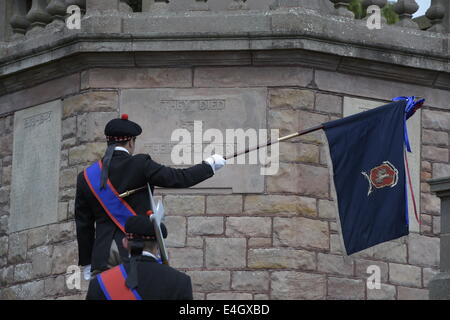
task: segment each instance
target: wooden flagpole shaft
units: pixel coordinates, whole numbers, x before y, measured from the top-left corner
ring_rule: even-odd
[[[243,151],[237,152],[231,155],[228,155],[224,157],[225,160],[233,158],[238,156],[244,154],[269,146],[275,143],[278,143],[284,141],[303,135],[316,131],[323,129],[324,127],[323,125],[319,125],[311,128],[294,133],[280,138],[273,142],[269,140],[268,142],[262,145],[259,145],[255,147],[248,148]]]

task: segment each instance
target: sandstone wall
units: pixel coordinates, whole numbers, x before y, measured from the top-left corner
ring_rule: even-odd
[[[7,98],[26,107],[62,98],[62,125],[58,223],[13,233],[9,231],[10,200],[13,142],[14,114],[2,115],[0,122],[0,299],[83,299],[88,285],[83,281],[81,290],[68,290],[65,284],[66,267],[77,263],[77,249],[74,218],[74,202],[76,175],[87,165],[101,156],[106,148],[102,130],[108,120],[120,114],[120,97],[122,90],[130,88],[262,88],[266,90],[268,128],[281,128],[281,135],[342,117],[344,97],[351,97],[378,101],[380,105],[399,95],[421,95],[429,99],[422,113],[421,209],[422,224],[419,233],[412,233],[407,237],[386,243],[344,259],[339,241],[333,200],[330,194],[330,178],[325,155],[324,133],[314,133],[280,145],[281,165],[278,175],[265,177],[265,190],[263,194],[187,194],[183,189],[176,194],[162,194],[166,207],[171,264],[191,275],[195,299],[428,299],[428,281],[437,271],[439,263],[439,237],[440,223],[438,198],[431,194],[426,180],[450,175],[449,150],[450,115],[448,104],[450,94],[446,91],[410,84],[303,67],[282,66],[238,67],[223,67],[90,69],[10,94]],[[367,266],[375,264],[381,268],[382,290],[370,290],[366,288]],[[46,186],[35,186],[44,192]]]

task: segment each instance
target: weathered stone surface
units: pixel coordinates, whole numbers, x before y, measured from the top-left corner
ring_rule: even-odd
[[[313,300],[324,299],[326,294],[326,279],[324,275],[320,275],[290,271],[282,271],[278,272],[273,272],[271,276],[271,299],[278,300],[293,300],[308,299]]]
[[[53,248],[50,246],[43,246],[32,250],[30,254],[31,258],[32,265],[33,271],[33,277],[37,278],[47,276],[51,274],[52,270],[52,254]]]
[[[235,271],[237,272],[232,272],[231,277],[231,289],[235,290],[250,291],[267,291],[269,288],[269,281],[270,277],[268,272],[260,271]]]
[[[310,144],[294,142],[294,143],[288,141],[279,145],[280,161],[285,162],[296,162],[315,163],[319,163],[319,159],[320,151],[318,145]]]
[[[60,171],[60,176],[59,183],[60,188],[73,187],[77,186],[76,185],[77,179],[77,169],[75,168],[71,168],[69,169],[65,169]]]
[[[192,87],[192,74],[191,69],[187,68],[96,68],[90,70],[87,76],[83,79],[84,81],[83,86],[86,88],[153,88],[166,87],[170,88],[175,87]]]
[[[166,241],[166,245],[169,247],[184,247],[186,243],[186,231],[187,229],[186,218],[181,216],[166,216],[164,222],[166,226],[168,231],[168,235]]]
[[[21,232],[19,233],[15,233],[11,235],[10,234],[9,240],[8,261],[13,264],[18,263],[25,261],[27,252],[27,233],[25,232]]]
[[[203,248],[203,244],[204,244],[203,238],[199,236],[200,237],[187,237],[186,242],[186,246],[188,247],[199,248]]]
[[[44,280],[38,280],[40,281],[29,282],[11,287],[2,289],[1,298],[5,300],[37,300],[41,299],[44,295]]]
[[[77,129],[76,133],[78,138],[80,142],[88,142],[98,140],[100,139],[105,140],[104,128],[109,121],[117,117],[117,112],[93,112],[77,116]]]
[[[266,118],[267,88],[196,88],[194,89],[170,89],[122,90],[120,97],[121,112],[129,114],[130,119],[139,119],[138,123],[143,126],[143,132],[136,143],[136,153],[149,153],[154,160],[169,166],[191,165],[199,163],[212,153],[225,154],[235,150],[243,150],[249,146],[249,140],[256,144],[259,136],[257,129],[267,128]],[[190,188],[189,192],[223,193],[224,189],[237,193],[260,193],[264,191],[264,177],[260,172],[259,159],[257,151],[249,154],[251,161],[245,157],[229,158],[227,170],[218,171],[214,176]],[[243,162],[247,165],[231,165]],[[218,122],[218,117],[223,120]]]
[[[403,239],[396,241],[391,241],[380,244],[372,248],[372,254],[374,258],[395,262],[400,263],[406,263],[407,252],[407,248],[405,243],[399,242]]]
[[[48,103],[20,111],[15,113],[13,166],[12,171],[10,227],[10,231],[13,232],[57,222],[58,192],[59,170],[55,170],[60,164],[61,118],[61,100]],[[35,187],[45,185],[45,189]]]
[[[450,164],[437,163],[433,163],[432,167],[433,169],[433,176],[432,174],[433,179],[442,178],[450,176]]]
[[[9,135],[4,135],[0,136],[0,157],[3,157],[12,154],[13,146],[13,135],[11,134],[7,134]]]
[[[271,129],[278,129],[280,137],[290,134],[299,130],[299,117],[300,111],[292,109],[271,109],[268,113],[268,124]],[[293,142],[299,139],[294,139]]]
[[[6,215],[0,217],[0,236],[9,234],[8,233],[8,227],[9,229],[8,220],[8,216]]]
[[[413,266],[391,263],[389,265],[389,279],[391,283],[406,286],[420,287],[422,282],[421,275],[421,268]]]
[[[367,299],[370,300],[395,300],[396,298],[396,288],[395,286],[382,283],[380,289],[367,289]]]
[[[221,68],[201,67],[195,69],[194,82],[194,87],[235,87],[274,86],[293,85],[306,87],[312,79],[312,69],[308,69],[300,67],[294,67],[291,66],[287,67],[233,67]]]
[[[222,217],[188,217],[188,236],[209,235],[213,235],[222,234],[224,231],[224,223]]]
[[[329,236],[328,223],[316,220],[309,219],[301,217],[296,217],[294,218],[274,218],[273,229],[274,227],[274,244],[279,245],[286,245],[296,247],[327,249],[329,248]]]
[[[253,217],[230,217],[226,219],[226,236],[233,237],[271,237],[271,226],[272,222],[271,218]]]
[[[292,132],[295,132],[300,130],[304,130],[320,125],[325,122],[329,121],[329,117],[326,115],[311,112],[303,111],[299,111],[299,127]],[[310,133],[306,135],[301,136],[299,139],[303,141],[306,141],[320,144],[326,141],[324,134],[321,129],[320,131]]]
[[[423,112],[423,117],[422,119],[423,127],[429,129],[440,130],[447,131],[450,126],[450,114],[446,112],[438,111],[427,110],[426,112]]]
[[[0,237],[0,257],[7,255],[8,251],[8,237],[6,236],[2,237]]]
[[[316,96],[315,110],[322,111],[329,113],[341,114],[342,112],[342,97],[334,95],[318,93]]]
[[[360,259],[356,259],[355,262],[356,263],[355,270],[355,275],[364,279],[367,279],[373,273],[367,273],[367,271],[369,266],[375,266],[379,267],[380,271],[380,280],[383,282],[387,282],[388,278],[388,263],[387,263],[380,261],[376,261]]]
[[[299,89],[283,88],[275,88],[269,90],[269,106],[272,108],[281,108],[285,107],[305,109],[314,109],[314,92],[310,90]]]
[[[62,121],[62,137],[64,138],[68,138],[73,137],[76,135],[77,131],[77,117],[73,116]]]
[[[1,178],[0,182],[1,180],[2,185],[6,185],[11,184],[12,178],[12,166],[4,166],[2,169]]]
[[[191,277],[193,290],[202,292],[215,291],[230,290],[230,281],[231,275],[229,271],[190,271],[186,273]]]
[[[427,289],[423,289],[413,288],[398,286],[397,289],[398,294],[397,295],[397,299],[400,300],[428,300],[429,298],[429,294]]]
[[[203,267],[203,250],[199,249],[185,248],[170,248],[169,251],[170,265],[175,268],[185,269],[194,268],[199,268]]]
[[[242,209],[243,197],[240,195],[222,195],[218,196],[208,196],[206,206],[206,214],[237,214],[242,213]]]
[[[55,224],[49,226],[49,231],[50,241],[53,242],[58,242],[67,241],[73,239],[75,236],[75,226],[73,221],[68,222]]]
[[[86,143],[69,149],[69,165],[74,165],[94,162],[102,158],[106,149],[106,143],[94,142],[96,143]]]
[[[421,196],[421,200],[422,212],[424,213],[433,214],[437,215],[440,214],[440,199],[435,195],[434,194],[422,193]]]
[[[220,293],[213,293],[207,294],[207,300],[251,300],[252,298],[252,294],[248,293],[230,292],[222,292]]]
[[[335,202],[334,201],[324,200],[320,199],[318,203],[319,212],[319,216],[320,218],[331,219],[335,220],[337,215],[337,206]]]
[[[206,268],[241,268],[246,266],[246,240],[242,238],[211,238],[209,239],[205,239],[206,245],[206,249],[205,253],[206,257]]]
[[[92,91],[70,97],[63,100],[63,116],[64,118],[78,114],[88,112],[99,112],[118,111],[118,96],[117,92],[113,91]]]
[[[167,195],[164,199],[165,208],[167,215],[181,215],[186,216],[204,214],[205,210],[205,196],[190,196],[185,195],[181,196],[175,195]]]
[[[312,216],[317,216],[316,201],[317,199],[299,196],[279,195],[249,195],[245,197],[244,206],[244,214],[276,214],[277,216],[281,214]]]
[[[423,268],[423,287],[428,288],[430,282],[439,272],[439,270],[430,268]]]
[[[8,266],[10,267],[5,267],[0,270],[0,286],[2,286],[2,288],[4,288],[14,282],[14,266]],[[0,296],[1,298],[1,293],[3,289],[1,289],[0,292]]]
[[[9,203],[10,199],[10,197],[11,191],[10,193],[11,188],[8,186],[6,187],[0,187],[0,204],[5,204]]]
[[[255,294],[254,296],[254,300],[270,300],[268,295],[266,294]]]
[[[267,178],[267,187],[269,192],[280,193],[280,192],[293,193],[297,193],[309,196],[328,197],[329,190],[329,172],[327,168],[301,164],[289,164],[289,165],[281,163],[279,170],[277,175],[269,176]],[[311,181],[315,181],[315,183],[310,183]]]
[[[255,248],[270,247],[272,243],[272,238],[249,238],[248,240],[248,244],[249,248]]]
[[[67,269],[70,265],[77,265],[78,253],[76,249],[77,245],[75,241],[73,241],[66,244],[57,246],[54,247],[52,258],[52,274],[56,274],[65,273]]]
[[[443,148],[432,146],[423,146],[422,149],[422,158],[434,161],[443,162],[448,162],[449,158],[449,152],[448,148]]]
[[[449,136],[447,132],[429,130],[423,129],[422,134],[422,142],[425,144],[435,145],[444,146],[448,146],[449,142]]]
[[[45,296],[60,296],[65,294],[68,290],[66,283],[66,277],[63,275],[62,275],[54,277],[50,277],[44,280],[44,284]]]
[[[60,222],[66,220],[68,216],[68,202],[59,202],[58,205],[58,221]]]
[[[332,274],[349,275],[353,275],[353,261],[351,260],[347,261],[341,256],[328,254],[318,253],[318,271]]]
[[[330,253],[335,254],[341,254],[343,253],[342,246],[341,242],[340,237],[338,234],[330,234]],[[331,224],[330,225],[331,227]],[[330,229],[331,231],[331,228]]]
[[[284,269],[282,268],[294,269],[315,270],[316,267],[315,254],[305,250],[301,250],[278,248],[262,248],[258,249],[250,249],[248,255],[248,267],[256,269]]]
[[[409,244],[408,249],[409,263],[420,266],[435,267],[439,266],[440,254],[439,238],[428,237],[413,233],[409,234]]]
[[[365,298],[365,284],[362,280],[358,280],[338,278],[328,277],[328,299],[335,300],[335,299],[342,300],[361,300]]]

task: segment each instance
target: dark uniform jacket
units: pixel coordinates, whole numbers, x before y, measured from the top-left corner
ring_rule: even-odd
[[[84,177],[83,172],[78,175],[75,205],[75,216],[79,256],[79,265],[83,266],[91,264],[91,270],[106,270],[111,245],[114,238],[122,257],[127,257],[128,253],[122,246],[122,239],[124,235],[109,217],[91,191]],[[164,166],[153,161],[149,155],[139,154],[132,156],[124,151],[114,151],[109,170],[109,179],[119,194],[134,189],[150,184],[153,191],[153,186],[172,188],[187,188],[197,184],[214,175],[211,166],[206,162],[184,169],[176,169]],[[144,189],[124,199],[134,210],[138,214],[145,214],[150,208],[148,190]]]
[[[138,274],[138,287],[135,289],[143,300],[193,300],[191,280],[189,276],[168,266],[157,263],[154,258],[146,256],[141,256],[137,266]],[[107,300],[96,277],[90,281],[88,292],[86,298],[88,300]],[[130,270],[129,263],[125,262],[124,266],[128,275]]]

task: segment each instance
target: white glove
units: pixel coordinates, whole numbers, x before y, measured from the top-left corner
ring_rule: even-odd
[[[214,173],[218,170],[222,168],[226,163],[226,161],[221,155],[215,154],[214,155],[204,160],[206,162],[210,165]]]
[[[88,265],[84,267],[83,272],[84,279],[87,281],[91,279],[91,265]]]

